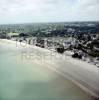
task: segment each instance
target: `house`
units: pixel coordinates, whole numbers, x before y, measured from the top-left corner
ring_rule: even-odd
[[[8,33],[7,32],[7,37],[11,38],[12,37],[19,37],[19,33],[15,33],[12,32]]]

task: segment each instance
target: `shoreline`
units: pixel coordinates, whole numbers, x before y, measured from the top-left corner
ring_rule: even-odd
[[[69,66],[73,66],[79,68],[80,70],[80,68],[84,70],[87,70],[89,72],[94,72],[92,73],[93,75],[91,76],[95,76],[99,75],[98,72],[99,74],[99,69],[95,66],[85,62],[77,59],[73,59],[72,57],[68,57],[68,59],[69,60],[65,61],[65,64],[61,66],[63,66],[63,71],[62,68],[60,70],[61,64],[57,67],[56,63],[58,63],[55,59],[53,62],[55,61],[55,63],[53,64],[49,64],[49,62],[44,62],[50,66],[46,66],[50,69],[51,69],[64,77],[69,80],[73,83],[75,84],[88,94],[91,95],[91,96],[99,99],[99,85],[98,85],[94,88],[93,86],[95,85],[91,86],[88,86],[90,85],[86,83],[88,83],[86,79],[86,81],[81,79],[81,77],[77,78],[76,77],[78,76],[72,77],[71,76],[73,76],[73,75],[71,71],[71,73],[72,75],[70,75],[70,72],[69,74],[67,70],[67,72],[65,72],[66,68],[66,64],[67,62]],[[41,50],[41,52],[53,52],[49,50],[47,50],[47,49],[34,46],[27,44],[27,46],[26,44],[27,48],[33,48]],[[2,42],[16,44],[16,41],[9,40],[5,39],[1,40],[0,38],[1,43]],[[20,48],[20,42],[17,42],[18,47]],[[90,80],[92,79],[89,80],[93,83],[95,80],[95,79],[93,80],[94,79]],[[97,89],[95,93],[95,90],[93,89],[98,88],[98,92]],[[96,79],[97,83],[97,84],[99,83],[98,79],[97,81]],[[87,77],[88,78],[89,78],[91,74]],[[88,87],[84,86],[87,84]],[[23,43],[22,43],[23,45],[25,44]],[[57,55],[60,56],[60,54]],[[60,62],[62,63],[60,60],[59,64]],[[83,75],[83,74],[84,73],[80,74]],[[77,71],[76,69],[75,71]],[[89,74],[88,72],[87,74]]]

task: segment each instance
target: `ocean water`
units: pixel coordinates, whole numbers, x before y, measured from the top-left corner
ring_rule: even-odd
[[[14,44],[4,43],[0,43],[0,100],[94,100],[83,91],[75,85],[69,81],[64,78],[53,71],[43,66],[43,65],[32,61],[32,62],[22,60],[21,56],[21,50],[17,49]]]

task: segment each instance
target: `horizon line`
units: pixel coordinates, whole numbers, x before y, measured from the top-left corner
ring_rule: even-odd
[[[40,24],[53,23],[74,23],[79,22],[77,23],[82,22],[99,22],[99,21],[92,21],[88,20],[90,21],[62,21],[50,22],[25,22],[13,23],[8,23],[0,24],[1,25],[13,25],[26,24]]]

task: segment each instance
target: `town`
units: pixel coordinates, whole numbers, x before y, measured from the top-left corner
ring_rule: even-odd
[[[86,61],[89,63],[91,63],[99,67],[99,22],[69,22],[65,23],[65,22],[63,23],[43,23],[27,24],[23,24],[5,25],[0,25],[0,38],[5,39],[10,39],[15,41],[24,42],[24,41],[29,44],[38,46],[42,48],[44,48],[55,51],[64,55],[65,51],[69,51],[73,52],[72,57],[78,59],[85,61]]]

